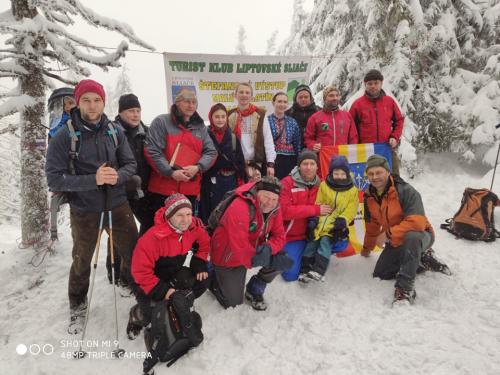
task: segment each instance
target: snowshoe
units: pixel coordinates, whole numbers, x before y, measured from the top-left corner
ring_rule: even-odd
[[[425,271],[438,272],[451,276],[451,271],[447,265],[441,262],[435,257],[435,253],[433,249],[429,248],[422,254],[421,259],[421,265],[420,270],[421,272]]]
[[[394,306],[398,304],[407,303],[411,305],[414,304],[415,298],[416,298],[416,294],[415,290],[408,291],[398,287],[396,287],[394,292],[394,296],[392,304]]]
[[[263,296],[261,295],[253,295],[247,291],[245,294],[245,299],[249,302],[253,309],[259,311],[263,311],[267,309],[267,304],[264,300]]]
[[[83,330],[84,323],[85,321],[85,317],[88,305],[86,298],[85,301],[79,305],[73,308],[70,308],[70,322],[68,328],[68,334],[80,334]]]

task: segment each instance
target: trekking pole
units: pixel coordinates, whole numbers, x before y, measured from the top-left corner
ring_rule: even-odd
[[[115,329],[115,350],[112,351],[113,358],[122,358],[125,353],[125,350],[119,347],[118,326],[117,300],[116,293],[115,274],[114,261],[115,263],[114,252],[112,220],[111,199],[111,195],[109,191],[110,187],[109,185],[106,185],[106,208],[108,212],[109,235],[109,239],[111,254],[111,268],[113,289],[114,303]]]
[[[500,141],[499,144],[496,158],[494,168],[491,185],[490,190],[491,191],[493,190],[493,186],[496,170],[496,169],[498,162],[500,151]],[[498,124],[494,127],[497,129],[500,128],[500,124]]]
[[[97,240],[94,255],[93,265],[93,269],[88,300],[88,304],[86,312],[84,324],[81,339],[79,345],[79,350],[73,353],[73,357],[76,359],[85,358],[86,352],[82,350],[82,347],[84,340],[87,326],[91,304],[97,267],[99,252],[100,242],[103,230],[104,212],[103,210],[100,216],[100,220]]]

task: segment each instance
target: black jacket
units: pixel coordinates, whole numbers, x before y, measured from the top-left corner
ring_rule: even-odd
[[[203,175],[204,178],[210,178],[216,176],[221,169],[230,170],[235,170],[237,178],[244,180],[245,176],[245,162],[240,141],[236,136],[236,147],[233,151],[232,142],[232,132],[228,126],[225,132],[221,142],[218,142],[214,133],[209,129],[209,134],[218,153],[218,155],[215,164],[207,171]]]
[[[150,127],[145,126],[141,121],[138,127],[132,127],[118,115],[114,120],[123,127],[126,137],[137,164],[137,174],[141,179],[142,183],[141,185],[143,192],[146,192],[151,170],[151,168],[144,155],[144,143]]]
[[[304,136],[307,123],[310,117],[315,113],[322,109],[313,102],[309,106],[302,108],[295,101],[291,107],[284,113],[289,116],[290,116],[296,120],[299,126],[301,132],[302,148],[305,148],[304,141]]]
[[[76,175],[70,174],[70,156],[71,142],[68,126],[57,132],[49,144],[46,163],[46,175],[50,190],[56,192],[71,192],[69,198],[71,207],[83,212],[101,212],[104,208],[104,190],[96,184],[96,171],[103,163],[107,162],[118,171],[118,183],[109,189],[111,196],[111,208],[115,208],[127,200],[124,184],[136,171],[136,163],[123,130],[119,127],[115,126],[118,145],[116,146],[108,127],[109,119],[103,114],[100,122],[96,127],[85,123],[81,118],[79,109],[74,109],[71,114],[72,122],[76,132],[80,132],[77,148],[78,155],[74,161]]]

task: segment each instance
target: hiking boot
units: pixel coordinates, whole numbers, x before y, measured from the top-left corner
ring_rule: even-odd
[[[68,328],[68,334],[80,334],[83,330],[84,323],[88,305],[86,297],[83,303],[74,307],[70,308],[70,322]]]
[[[410,291],[402,289],[403,288],[396,287],[394,293],[393,306],[396,304],[405,303],[409,303],[411,306],[414,302],[416,297],[416,293],[415,290],[410,290]]]
[[[426,271],[438,272],[443,273],[449,276],[452,274],[449,268],[446,264],[442,263],[436,259],[434,249],[430,248],[424,251],[421,257],[421,267]]]
[[[263,311],[267,309],[267,304],[264,300],[263,295],[254,295],[246,291],[245,293],[245,297],[248,302],[249,302],[253,309],[259,311]]]
[[[143,320],[138,303],[130,309],[129,316],[129,320],[126,329],[127,337],[131,340],[135,340],[140,333],[143,327]]]
[[[315,281],[319,281],[323,282],[325,281],[325,277],[319,273],[315,271],[309,271],[305,276],[311,280]]]
[[[298,281],[305,284],[309,283],[312,279],[307,276],[307,273],[300,273],[298,277]]]

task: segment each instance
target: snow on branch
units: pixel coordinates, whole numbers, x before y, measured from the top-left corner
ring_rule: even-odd
[[[17,130],[19,126],[14,124],[9,124],[9,125],[1,129],[0,130],[0,135],[7,133],[12,133],[12,134]]]
[[[75,85],[79,82],[78,81],[69,79],[66,79],[60,76],[49,72],[50,71],[44,70],[43,71],[43,72],[46,76],[51,78],[56,79],[66,84],[71,85]]]
[[[2,118],[13,114],[19,112],[28,107],[32,107],[38,104],[39,100],[43,100],[43,98],[35,98],[28,95],[24,94],[22,95],[13,97],[8,100],[0,105],[0,118]]]
[[[16,87],[8,91],[0,93],[0,99],[5,98],[18,96],[21,94],[19,86],[16,86]]]
[[[105,28],[109,30],[118,32],[128,38],[132,43],[150,50],[154,50],[154,47],[153,47],[140,39],[136,36],[132,28],[127,24],[99,15],[90,9],[84,6],[77,0],[67,0],[70,4],[74,5],[80,14],[85,20],[91,24],[96,26]]]
[[[0,63],[0,72],[10,73],[18,75],[29,73],[26,70],[17,63],[13,61],[9,62],[4,62]]]

